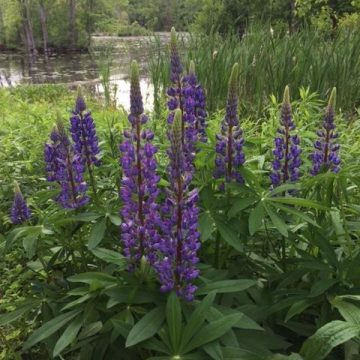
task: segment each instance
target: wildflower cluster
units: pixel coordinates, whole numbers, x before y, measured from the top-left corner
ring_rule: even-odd
[[[162,230],[163,236],[159,246],[161,256],[156,266],[161,284],[161,290],[164,291],[176,290],[177,294],[188,300],[192,300],[197,287],[191,283],[198,276],[199,272],[195,266],[198,263],[197,252],[200,247],[199,238],[199,234],[197,230],[198,222],[198,215],[199,211],[196,204],[198,199],[198,193],[197,189],[190,190],[191,175],[186,171],[186,161],[181,142],[181,112],[179,108],[175,113],[175,116],[170,134],[170,148],[168,152],[170,162],[168,171],[170,175],[170,181],[171,185],[164,205],[162,209],[165,214],[162,225]]]
[[[335,130],[335,122],[334,124],[335,112],[336,88],[333,88],[325,114],[322,125],[322,129],[317,131],[318,138],[314,144],[315,152],[311,156],[313,166],[311,170],[311,174],[314,175],[318,174],[323,169],[327,170],[329,169],[335,173],[339,172],[341,159],[338,154],[340,147],[341,146],[334,141],[338,136]]]
[[[124,132],[125,139],[120,146],[121,158],[120,163],[123,170],[123,174],[121,184],[121,198],[123,202],[121,213],[123,220],[121,227],[121,237],[125,255],[131,260],[132,266],[138,262],[144,254],[151,262],[155,261],[153,249],[153,244],[157,243],[158,233],[155,226],[160,222],[158,210],[158,206],[156,201],[159,193],[157,186],[160,177],[156,174],[157,163],[155,157],[157,149],[151,142],[154,136],[150,130],[142,129],[142,125],[146,124],[148,119],[143,113],[143,107],[142,96],[140,91],[138,67],[134,60],[131,67],[131,86],[130,97],[131,109],[128,119],[131,125],[131,129]]]
[[[244,140],[242,136],[242,131],[239,125],[239,121],[237,112],[238,106],[238,87],[237,83],[238,71],[238,65],[237,63],[233,66],[230,78],[229,83],[226,111],[225,117],[221,125],[221,133],[216,135],[217,142],[216,145],[216,153],[214,177],[217,179],[225,179],[226,182],[230,182],[234,180],[239,183],[243,183],[243,179],[239,171],[240,167],[244,164],[245,160],[243,149]],[[219,187],[224,188],[224,183]]]
[[[269,175],[273,186],[277,186],[288,181],[295,182],[299,177],[299,168],[301,164],[300,153],[301,155],[301,150],[299,146],[300,142],[300,138],[296,134],[292,136],[291,132],[296,128],[294,123],[292,117],[289,93],[289,89],[287,85],[284,92],[283,103],[281,109],[280,123],[281,127],[277,131],[279,135],[274,140],[275,147],[273,151],[274,159],[272,165],[273,172]]]
[[[95,124],[90,112],[85,112],[86,108],[85,101],[79,88],[79,90],[74,111],[70,119],[70,131],[74,146],[76,152],[81,155],[81,159],[89,168],[93,165],[98,166],[100,165],[100,161],[98,157],[100,150],[98,145],[98,141]]]
[[[167,167],[168,187],[161,194],[159,186],[160,177],[157,173],[157,147],[153,145],[154,134],[147,128],[148,118],[144,113],[143,101],[139,81],[139,69],[135,60],[131,65],[130,110],[128,117],[129,127],[123,134],[123,142],[119,145],[122,174],[120,188],[122,207],[120,211],[122,220],[120,236],[123,252],[129,261],[129,270],[134,270],[145,261],[156,271],[163,292],[174,291],[180,296],[191,302],[197,288],[194,283],[199,274],[197,266],[200,246],[198,226],[199,219],[198,190],[192,183],[195,167],[196,141],[207,141],[206,130],[206,108],[205,94],[195,74],[195,64],[191,62],[188,74],[183,77],[183,69],[177,49],[175,29],[171,35],[171,87],[167,90],[170,128],[168,135],[170,145],[167,152],[169,163]],[[71,140],[63,123],[59,116],[44,149],[47,179],[51,183],[58,184],[60,191],[56,199],[63,208],[76,209],[88,203],[87,186],[84,175],[87,169],[94,197],[96,193],[93,168],[100,165],[100,152],[95,124],[90,112],[86,112],[86,105],[80,90],[70,121]],[[233,182],[244,183],[240,168],[245,164],[244,139],[238,116],[238,83],[239,67],[236,62],[232,69],[229,81],[225,116],[221,123],[221,131],[216,137],[214,178],[221,180],[220,188],[224,189],[225,183]],[[281,108],[280,123],[274,143],[272,169],[270,179],[273,187],[298,180],[301,161],[300,139],[295,132],[295,125],[292,117],[289,90],[286,86]],[[311,174],[315,175],[325,168],[337,173],[340,169],[339,145],[334,142],[337,137],[334,123],[336,90],[331,95],[321,129],[317,133],[319,138],[315,143],[315,151],[311,156],[313,163]],[[15,224],[25,223],[32,215],[17,184],[11,212],[11,221]]]
[[[14,225],[22,224],[23,223],[30,219],[31,215],[31,212],[24,199],[18,184],[15,181],[14,192],[14,198],[12,206],[10,215],[11,221]]]
[[[90,200],[86,194],[87,186],[84,180],[84,174],[85,168],[80,154],[75,151],[74,147],[71,143],[65,129],[61,119],[58,117],[57,123],[50,136],[50,142],[45,145],[44,154],[44,158],[46,163],[47,179],[51,182],[57,182],[60,186],[61,190],[56,199],[62,207],[69,209],[76,209],[86,204]]]
[[[168,108],[170,112],[168,117],[168,121],[171,125],[174,117],[174,112],[178,107],[181,111],[181,141],[185,158],[185,163],[188,171],[193,171],[193,162],[196,150],[196,141],[199,140],[203,142],[207,142],[206,131],[206,118],[207,114],[205,108],[206,103],[204,90],[198,82],[195,72],[195,64],[191,61],[189,73],[185,76],[182,75],[183,69],[177,47],[177,39],[174,27],[171,32],[170,55],[171,62],[170,77],[172,84],[167,91],[169,97]]]

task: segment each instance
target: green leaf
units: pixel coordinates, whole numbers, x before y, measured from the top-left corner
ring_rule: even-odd
[[[91,251],[95,256],[108,263],[116,264],[117,265],[121,267],[125,267],[127,262],[126,258],[118,252],[109,249],[96,247],[98,248],[96,248],[91,250]]]
[[[293,215],[297,218],[302,220],[313,225],[317,227],[319,227],[315,220],[314,220],[303,212],[295,209],[295,208],[283,205],[279,204],[281,203],[279,203],[273,204],[274,207],[285,212]]]
[[[131,330],[126,340],[125,346],[128,347],[133,346],[143,341],[152,337],[160,328],[164,321],[165,317],[164,311],[163,307],[157,307],[150,311],[143,317],[135,325]]]
[[[207,294],[212,291],[216,292],[217,293],[230,293],[242,291],[247,289],[250,287],[254,286],[257,282],[253,280],[247,279],[240,279],[238,280],[225,280],[214,282],[207,284],[198,290],[197,293],[199,295]]]
[[[304,299],[294,303],[292,304],[286,316],[285,321],[285,322],[289,321],[292,317],[301,313],[310,306],[316,302],[318,302],[313,299]]]
[[[223,357],[221,347],[218,341],[214,341],[214,342],[207,344],[203,346],[203,350],[214,360],[223,360]]]
[[[91,323],[83,327],[83,328],[80,334],[79,335],[79,339],[84,339],[92,336],[100,332],[103,327],[103,325],[102,321],[95,321]]]
[[[0,314],[0,326],[3,326],[15,321],[20,318],[28,312],[35,308],[38,304],[40,302],[36,301],[29,304],[27,304],[13,311],[2,314]]]
[[[116,226],[120,226],[122,222],[121,218],[120,217],[120,216],[112,214],[108,216],[110,217],[109,218],[112,223]]]
[[[76,282],[85,283],[89,285],[93,290],[111,285],[116,284],[118,280],[114,277],[105,273],[97,272],[85,272],[87,273],[83,273],[71,276],[67,280],[71,282]]]
[[[64,217],[58,220],[54,221],[54,223],[59,224],[70,222],[78,221],[81,222],[90,222],[94,221],[103,216],[104,215],[96,213],[92,213],[88,212],[90,213],[83,213],[79,214],[69,217]]]
[[[243,349],[236,347],[228,347],[230,346],[223,348],[223,357],[227,360],[263,360],[267,359],[263,356],[249,350]]]
[[[270,198],[267,198],[267,201],[283,203],[281,204],[287,204],[296,205],[298,206],[310,208],[322,210],[329,210],[329,208],[321,204],[307,199],[291,197],[274,197]]]
[[[61,310],[62,311],[64,311],[74,307],[81,304],[90,299],[94,297],[95,297],[95,293],[88,293],[84,295],[73,301],[66,304]]]
[[[199,231],[201,235],[201,239],[203,242],[209,239],[213,230],[214,221],[209,212],[204,212],[200,214],[199,219]]]
[[[111,323],[113,324],[114,330],[124,338],[126,338],[129,334],[131,330],[132,326],[131,324],[127,323],[124,321],[117,319],[111,319]]]
[[[65,325],[75,317],[82,311],[80,310],[74,310],[60,315],[47,322],[39,328],[35,330],[25,343],[22,350],[27,350],[39,342],[49,337]]]
[[[227,315],[218,320],[214,321],[207,325],[202,328],[192,339],[184,349],[184,353],[187,353],[191,351],[200,347],[205,344],[213,341],[221,337],[229,331],[241,318],[241,314],[230,314],[232,315]]]
[[[230,209],[228,213],[228,215],[230,218],[234,217],[241,211],[247,208],[251,205],[255,203],[260,199],[257,198],[242,198],[236,200]]]
[[[202,325],[205,320],[205,315],[211,306],[215,298],[216,292],[210,292],[202,301],[201,303],[197,305],[184,328],[182,339],[180,347],[179,352],[182,352],[182,350],[188,343],[195,333],[200,329]]]
[[[74,341],[83,323],[82,317],[78,316],[70,323],[61,336],[58,340],[54,348],[53,352],[53,356],[55,357],[59,355],[64,349]]]
[[[102,240],[104,236],[106,228],[106,219],[105,217],[100,220],[100,221],[93,225],[93,227],[89,235],[88,247],[90,250],[95,248]]]
[[[324,293],[330,288],[337,283],[338,283],[338,280],[334,279],[324,279],[315,283],[311,288],[310,293],[308,296],[311,297],[316,297],[323,294]]]
[[[262,225],[263,220],[264,216],[264,208],[262,202],[259,202],[255,208],[250,212],[249,221],[249,231],[250,235],[254,235],[256,232]]]
[[[37,234],[33,235],[29,235],[23,238],[23,247],[25,251],[28,258],[30,259],[34,257],[36,250],[37,243],[39,235]]]
[[[171,344],[174,352],[177,353],[179,345],[181,341],[182,331],[182,319],[181,308],[179,300],[176,294],[172,292],[169,297],[167,302],[166,309],[166,318],[169,331],[169,335]]]
[[[333,306],[337,308],[345,320],[351,323],[358,325],[360,325],[360,308],[357,306],[351,303],[344,301],[338,297],[337,297],[331,302]]]
[[[336,320],[329,323],[325,325],[316,331],[316,333],[306,340],[301,349],[300,354],[303,355],[306,360],[320,360],[325,359],[330,352],[337,346],[346,342],[351,339],[360,335],[360,326],[348,322]]]
[[[264,207],[272,222],[275,227],[279,232],[279,233],[285,237],[288,237],[288,231],[287,226],[281,217],[275,212],[271,209],[271,207],[264,202]]]
[[[228,224],[224,222],[219,219],[216,219],[216,226],[222,238],[231,246],[237,250],[241,252],[243,249],[243,247],[240,241],[238,233],[231,228]]]

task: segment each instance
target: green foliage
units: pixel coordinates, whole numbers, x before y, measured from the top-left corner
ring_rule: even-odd
[[[272,33],[265,28],[259,26],[248,29],[245,37],[240,41],[237,36],[228,35],[223,37],[209,31],[206,35],[190,35],[189,39],[179,39],[186,50],[183,56],[183,62],[187,67],[192,59],[196,64],[196,72],[207,93],[207,107],[212,112],[222,108],[226,96],[229,71],[235,62],[239,62],[239,102],[245,116],[255,112],[255,122],[261,116],[269,104],[269,94],[274,94],[279,99],[288,84],[292,89],[309,88],[310,93],[316,92],[324,99],[335,85],[339,90],[337,98],[339,107],[345,111],[352,113],[359,105],[360,91],[356,80],[359,76],[360,47],[353,45],[360,42],[360,36],[358,31],[338,31],[331,40],[310,29],[305,29],[290,36],[285,36],[281,33]],[[162,52],[159,44],[155,43],[153,47],[150,71],[157,90],[161,88],[166,89],[168,82],[168,52]],[[293,91],[293,97],[300,98],[298,91]]]
[[[200,224],[201,242],[198,287],[194,303],[183,302],[174,294],[160,294],[154,272],[144,258],[135,272],[129,272],[127,259],[121,254],[118,188],[119,167],[117,146],[125,126],[126,114],[115,109],[110,100],[105,106],[86,94],[86,99],[96,123],[102,151],[102,166],[95,171],[99,197],[77,212],[60,209],[53,199],[55,190],[49,187],[43,175],[42,151],[59,109],[63,118],[68,118],[74,102],[74,94],[59,86],[30,86],[0,91],[0,101],[2,125],[0,132],[0,219],[0,290],[0,358],[26,356],[46,359],[54,357],[88,359],[259,359],[263,360],[344,359],[344,348],[359,340],[360,253],[358,243],[360,237],[359,178],[359,115],[352,112],[350,120],[344,114],[353,108],[357,92],[352,99],[345,83],[357,70],[343,77],[340,68],[333,74],[322,75],[325,67],[315,61],[321,72],[313,78],[320,93],[312,93],[312,88],[300,87],[292,106],[303,153],[302,178],[298,183],[271,188],[268,176],[271,167],[273,140],[278,128],[281,85],[287,83],[294,94],[296,90],[291,83],[302,84],[299,69],[295,67],[288,74],[279,70],[287,64],[280,55],[288,47],[299,56],[297,46],[312,33],[304,33],[297,38],[268,38],[261,42],[259,33],[243,38],[248,49],[231,38],[222,39],[214,35],[190,39],[190,57],[197,62],[196,71],[208,89],[210,108],[207,144],[200,144],[196,157],[194,184],[200,191]],[[246,163],[242,170],[245,184],[228,184],[224,192],[219,192],[213,176],[215,137],[224,114],[226,85],[231,62],[237,56],[242,113],[240,119],[245,139]],[[325,105],[325,94],[335,84],[338,88],[338,104],[345,106],[335,119],[341,146],[342,168],[338,174],[326,173],[313,177],[307,175],[311,165],[309,159]],[[155,134],[161,188],[168,182],[166,150],[168,146],[164,112],[160,96],[158,108],[149,124]],[[16,227],[11,225],[9,219],[13,180],[17,180],[34,214],[29,224]],[[263,82],[247,92],[262,73],[269,64],[257,52],[257,62],[265,61],[255,72],[247,72],[245,64],[253,55],[260,43],[266,51],[278,47],[271,55],[278,60],[272,67],[272,85]],[[207,53],[219,73],[219,77],[210,78],[204,42],[208,41]],[[349,45],[343,43],[342,58],[345,63],[356,60],[347,53]],[[158,57],[156,65],[163,73],[168,60]],[[261,103],[255,102],[256,96],[262,97]],[[341,55],[333,50],[334,57]]]

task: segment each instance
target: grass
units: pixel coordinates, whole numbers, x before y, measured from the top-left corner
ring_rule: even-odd
[[[252,27],[245,36],[241,41],[237,36],[228,35],[223,37],[217,34],[199,35],[194,34],[185,39],[180,39],[180,48],[185,66],[189,64],[190,59],[194,59],[196,63],[197,74],[207,92],[208,110],[213,111],[223,107],[223,102],[226,95],[229,71],[234,63],[238,62],[240,66],[239,78],[240,86],[239,94],[243,109],[250,110],[259,114],[268,102],[269,93],[280,97],[286,84],[295,89],[302,87],[309,87],[311,92],[317,91],[324,99],[334,85],[338,88],[338,105],[351,114],[360,104],[360,87],[358,86],[360,77],[360,33],[340,31],[332,38],[328,38],[309,29],[296,33],[291,36],[280,34],[273,34],[264,28]],[[168,63],[168,51],[158,41],[154,41],[150,67],[151,76],[156,89],[166,89],[169,79]]]

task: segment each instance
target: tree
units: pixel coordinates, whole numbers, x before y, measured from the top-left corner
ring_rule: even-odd
[[[29,54],[36,54],[37,50],[34,38],[31,17],[30,4],[29,0],[19,0],[20,2],[21,18],[22,22],[23,34],[23,41],[25,45],[26,51]]]
[[[68,11],[69,27],[68,32],[69,30],[69,40],[70,48],[74,48],[76,43],[76,24],[75,20],[76,12],[76,0],[68,0]]]
[[[43,50],[45,55],[47,54],[48,50],[48,40],[49,36],[48,35],[47,16],[46,1],[44,0],[39,0],[39,14],[41,26],[43,37]]]

